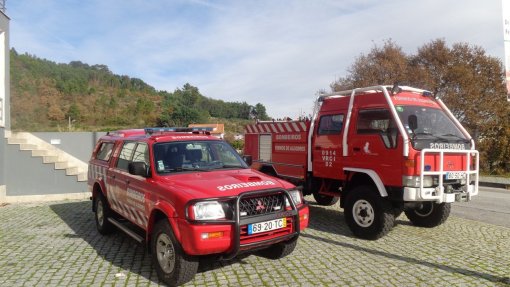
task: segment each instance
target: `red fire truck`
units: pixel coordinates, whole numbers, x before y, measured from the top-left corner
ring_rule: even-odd
[[[246,126],[244,155],[252,167],[268,174],[289,180],[302,187],[305,195],[312,194],[319,205],[332,205],[339,200],[348,226],[357,237],[368,239],[377,239],[388,233],[395,224],[395,220],[403,211],[415,226],[432,227],[442,224],[449,216],[451,202],[469,201],[478,191],[479,154],[475,149],[474,140],[439,98],[435,97],[431,92],[410,87],[393,85],[369,87],[318,95],[311,120],[259,122]]]

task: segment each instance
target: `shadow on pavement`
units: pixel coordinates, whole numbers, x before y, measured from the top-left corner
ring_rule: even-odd
[[[94,217],[91,206],[92,206],[92,201],[85,201],[81,202],[73,202],[50,205],[50,208],[73,230],[74,234],[64,234],[63,237],[81,238],[95,250],[97,254],[117,267],[139,275],[155,283],[164,284],[158,280],[156,272],[152,265],[150,256],[146,251],[146,244],[140,244],[126,234],[119,230],[110,235],[105,236],[98,233],[96,229]],[[217,269],[237,263],[242,264],[246,264],[244,259],[252,255],[258,256],[257,252],[241,254],[231,260],[218,260],[218,256],[205,256],[200,258],[200,265],[197,273],[201,273]]]
[[[506,285],[510,285],[510,278],[506,277],[501,277],[481,272],[466,269],[433,263],[418,259],[389,253],[382,251],[364,247],[359,246],[344,242],[338,241],[309,234],[302,234],[303,237],[312,239],[323,242],[340,246],[346,248],[388,258],[394,260],[399,260],[404,262],[409,263],[425,266],[431,268],[436,268],[448,272],[452,273],[456,273],[477,278],[483,278],[491,282],[498,283],[502,283]]]

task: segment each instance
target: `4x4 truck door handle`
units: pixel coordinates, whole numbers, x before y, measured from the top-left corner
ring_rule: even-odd
[[[358,147],[354,147],[353,150],[354,151],[360,152],[359,151],[362,149]]]

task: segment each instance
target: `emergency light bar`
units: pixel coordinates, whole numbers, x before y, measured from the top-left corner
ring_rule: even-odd
[[[213,128],[209,127],[154,127],[150,128],[145,128],[144,130],[147,135],[151,135],[155,133],[174,132],[191,132],[195,133],[202,132],[207,133],[213,130]]]

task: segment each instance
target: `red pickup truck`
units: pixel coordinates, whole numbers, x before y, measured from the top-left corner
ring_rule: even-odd
[[[92,197],[97,229],[102,234],[108,234],[116,227],[140,242],[145,242],[160,279],[169,285],[180,285],[192,279],[197,271],[199,256],[216,254],[223,259],[230,259],[242,252],[260,250],[261,254],[269,258],[282,258],[293,251],[301,231],[308,226],[309,210],[300,191],[292,184],[251,169],[247,165],[231,146],[210,134],[206,129],[174,128],[148,128],[111,132],[100,138],[93,152],[89,163],[88,184]]]

